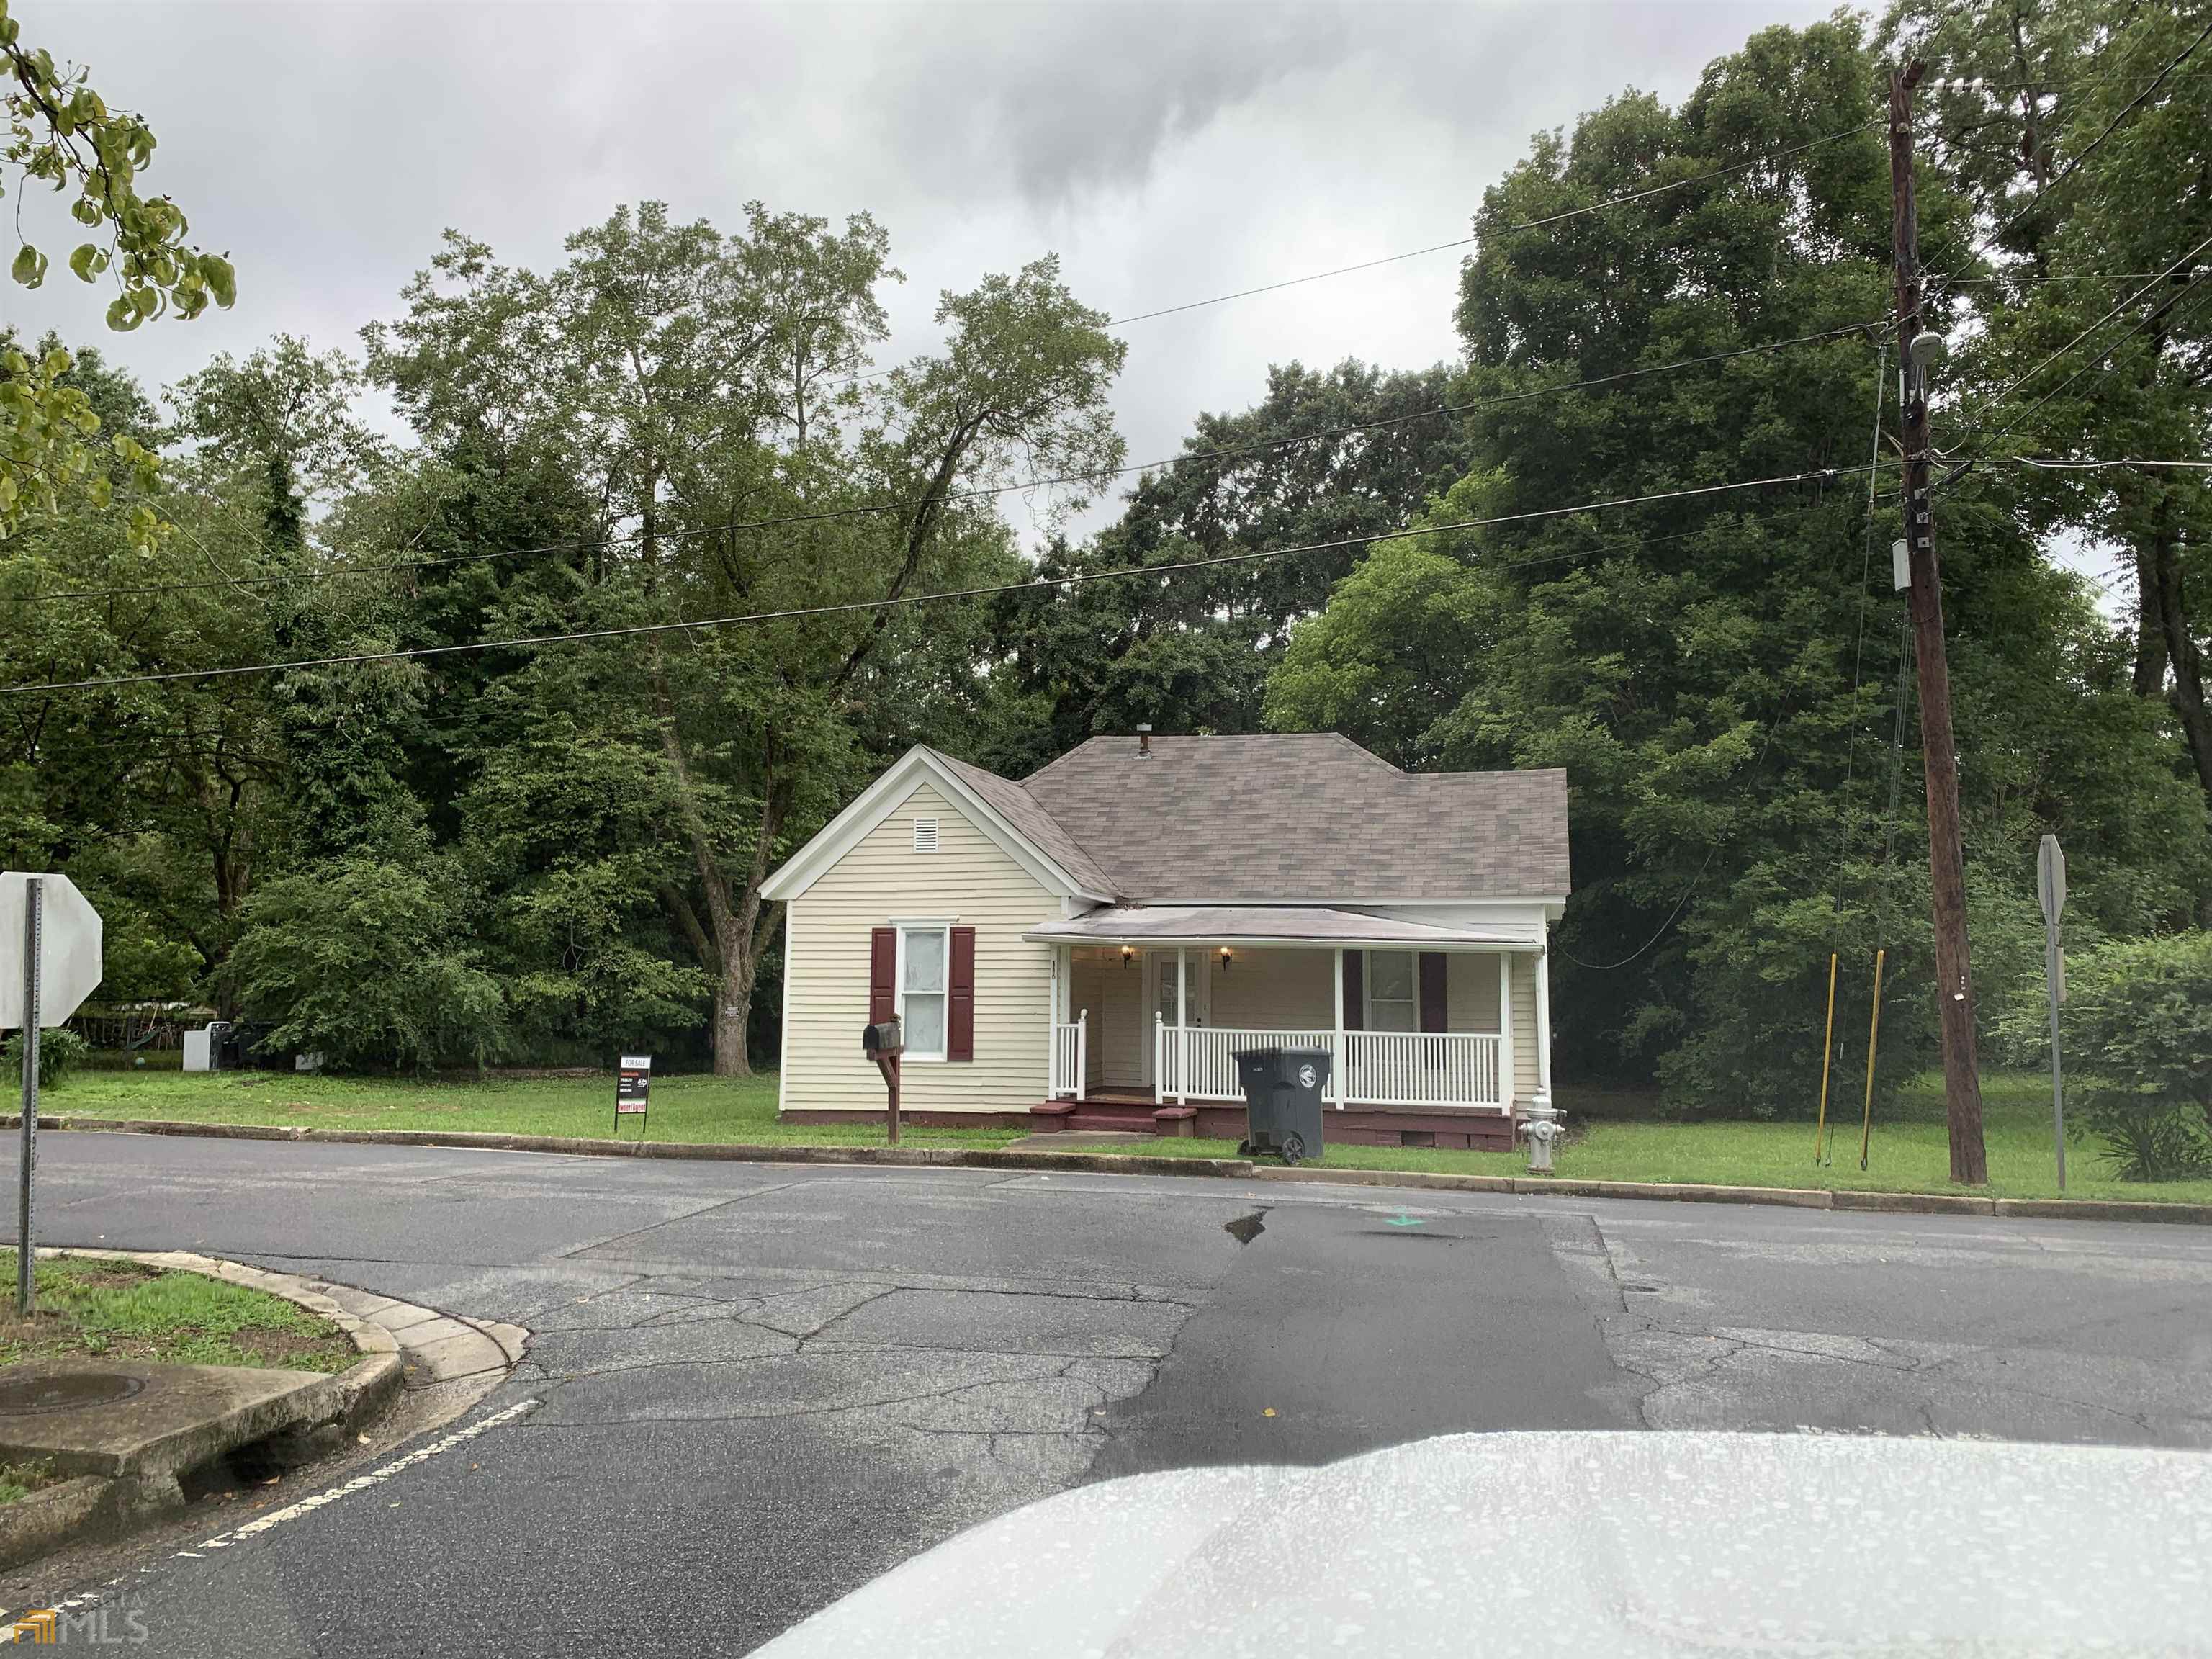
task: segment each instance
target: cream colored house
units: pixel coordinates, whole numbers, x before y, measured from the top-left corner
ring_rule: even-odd
[[[896,1016],[903,1021],[902,1109],[919,1118],[1243,1136],[1234,1053],[1293,1040],[1332,1051],[1329,1137],[1341,1141],[1450,1146],[1510,1144],[1514,1112],[1551,1088],[1547,934],[1569,896],[1566,776],[1561,770],[1408,775],[1340,737],[1322,735],[1095,738],[1018,783],[917,745],[794,855],[766,884],[765,897],[787,904],[781,1111],[799,1121],[881,1116],[884,1086],[860,1046],[863,1024]]]

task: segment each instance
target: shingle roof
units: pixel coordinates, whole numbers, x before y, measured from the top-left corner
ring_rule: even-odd
[[[1208,906],[1138,905],[1104,907],[1073,918],[1044,922],[1024,933],[1027,939],[1072,942],[1168,941],[1189,940],[1212,942],[1283,940],[1413,945],[1498,942],[1513,938],[1513,929],[1492,927],[1447,927],[1331,908],[1301,906]]]
[[[1020,836],[1056,863],[1088,891],[1110,896],[1117,892],[1115,880],[1022,785],[938,751],[931,751],[961,781],[972,789],[1012,825]]]
[[[1144,756],[1133,737],[1092,738],[1018,785],[953,762],[958,775],[1073,874],[1100,876],[1102,891],[1139,902],[1323,903],[1414,902],[1564,894],[1569,890],[1566,774],[1559,769],[1488,773],[1407,774],[1340,735],[1321,734],[1154,738]]]

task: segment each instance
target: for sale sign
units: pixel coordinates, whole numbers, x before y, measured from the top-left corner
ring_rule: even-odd
[[[617,1079],[617,1115],[647,1114],[652,1061],[650,1055],[624,1055],[620,1058]]]

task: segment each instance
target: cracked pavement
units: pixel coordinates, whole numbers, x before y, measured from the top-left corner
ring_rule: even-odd
[[[295,1271],[532,1332],[525,1363],[473,1415],[538,1402],[466,1445],[212,1558],[160,1561],[142,1588],[153,1654],[398,1654],[437,1650],[739,1652],[968,1524],[1086,1480],[1202,1462],[1319,1462],[1437,1431],[1516,1428],[1723,1428],[1959,1435],[2212,1447],[2212,1230],[1561,1200],[1147,1177],[776,1166],[58,1133],[40,1142],[43,1242],[194,1250]]]

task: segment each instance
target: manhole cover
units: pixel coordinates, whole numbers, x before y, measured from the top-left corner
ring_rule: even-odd
[[[0,1383],[0,1416],[44,1413],[91,1408],[118,1403],[140,1393],[145,1384],[141,1378],[124,1374],[89,1372],[12,1380]]]

